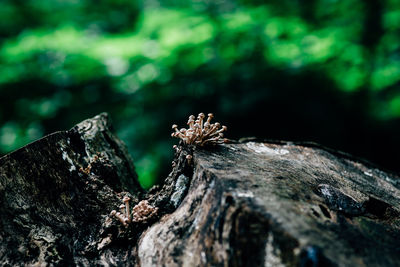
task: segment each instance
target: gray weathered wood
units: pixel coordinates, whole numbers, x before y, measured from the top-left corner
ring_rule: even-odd
[[[0,265],[59,265],[162,266],[395,266],[400,264],[400,184],[399,177],[342,154],[315,146],[288,143],[254,142],[234,143],[202,148],[181,145],[175,155],[175,166],[163,184],[145,192],[140,188],[132,162],[123,145],[110,131],[107,115],[103,114],[78,125],[71,130],[50,135],[0,159]],[[122,196],[131,196],[131,207],[145,199],[158,211],[144,220],[137,220],[124,227],[110,212],[121,204]],[[186,159],[188,154],[194,155],[192,159]]]
[[[195,150],[194,155],[194,170],[187,196],[177,210],[148,229],[139,242],[138,255],[143,266],[152,266],[167,262],[169,266],[199,266],[203,265],[242,266],[396,266],[400,265],[400,181],[398,176],[384,172],[374,167],[360,163],[345,155],[336,155],[317,147],[308,147],[287,143],[278,144],[254,142],[224,145],[206,150]]]

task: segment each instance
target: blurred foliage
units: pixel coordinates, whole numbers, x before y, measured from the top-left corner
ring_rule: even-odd
[[[396,0],[343,1],[329,0],[294,1],[290,0],[260,1],[149,1],[145,4],[128,0],[1,0],[0,9],[0,153],[6,153],[55,130],[67,129],[79,121],[103,111],[111,113],[117,133],[127,144],[134,158],[142,185],[147,188],[167,173],[172,155],[170,129],[172,122],[183,126],[188,114],[214,111],[216,119],[228,124],[231,138],[252,135],[271,138],[298,140],[312,140],[374,160],[387,167],[398,170],[398,150],[400,142],[396,137],[400,131],[400,3]]]

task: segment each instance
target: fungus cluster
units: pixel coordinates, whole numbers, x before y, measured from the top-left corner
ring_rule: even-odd
[[[195,116],[191,115],[187,123],[189,127],[188,129],[184,128],[178,130],[178,126],[176,124],[172,125],[172,129],[176,131],[171,134],[171,136],[182,139],[185,144],[200,146],[208,145],[209,144],[213,145],[225,142],[226,139],[223,139],[223,132],[227,130],[227,126],[221,126],[219,122],[211,123],[211,119],[215,116],[210,112],[206,121],[204,121],[205,116],[204,113],[200,113],[195,121]]]
[[[132,221],[137,222],[145,222],[157,214],[158,210],[158,208],[153,206],[149,204],[147,200],[141,200],[137,205],[133,207],[132,212]]]
[[[126,227],[132,222],[145,222],[156,214],[157,214],[158,208],[153,206],[149,204],[147,200],[142,200],[136,205],[132,208],[132,212],[130,212],[129,205],[130,198],[126,196],[123,199],[124,204],[119,205],[120,213],[115,210],[111,211],[110,215],[115,217]]]

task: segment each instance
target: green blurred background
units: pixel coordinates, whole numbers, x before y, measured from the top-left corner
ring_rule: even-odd
[[[400,171],[400,2],[396,0],[285,0],[263,1],[153,0],[138,2],[129,0],[0,0],[0,153],[4,154],[54,131],[68,129],[80,121],[105,111],[111,114],[117,134],[126,142],[135,161],[142,185],[147,188],[169,174],[173,152],[171,146],[178,141],[170,138],[170,127],[174,122],[183,127],[189,114],[214,112],[216,120],[228,125],[228,138],[251,136],[273,139],[313,141],[363,157],[391,170]]]

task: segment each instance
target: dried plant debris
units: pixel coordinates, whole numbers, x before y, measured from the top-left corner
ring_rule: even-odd
[[[120,213],[115,210],[111,211],[110,215],[115,217],[126,227],[132,222],[137,222],[135,223],[141,222],[145,223],[156,215],[158,211],[158,208],[151,205],[149,203],[147,200],[143,200],[133,207],[131,212],[129,208],[129,204],[130,198],[126,196],[123,199],[124,204],[119,205]]]
[[[210,112],[206,121],[204,121],[205,116],[204,113],[200,113],[195,121],[195,116],[191,115],[187,123],[189,127],[188,129],[184,128],[178,130],[178,126],[176,124],[172,125],[172,129],[176,131],[171,134],[171,136],[182,139],[185,144],[199,146],[210,145],[214,145],[226,142],[227,139],[223,139],[224,133],[227,129],[226,125],[221,127],[220,123],[211,123],[211,119],[215,116]]]

